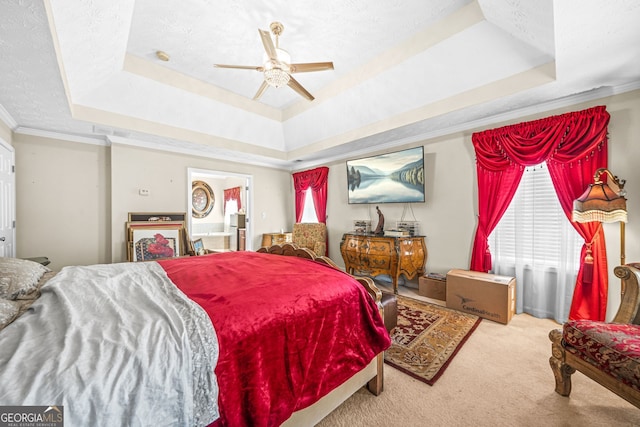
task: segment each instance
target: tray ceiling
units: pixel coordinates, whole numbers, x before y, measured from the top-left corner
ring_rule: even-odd
[[[265,165],[290,168],[344,158],[413,141],[518,110],[542,107],[560,99],[610,88],[636,88],[640,78],[640,5],[637,1],[574,0],[554,1],[495,0],[327,1],[225,1],[186,0],[24,1],[2,6],[4,16],[0,28],[0,45],[8,60],[0,61],[0,105],[16,132],[59,132],[91,138],[104,135],[112,142],[148,146]],[[278,44],[292,55],[292,63],[333,61],[335,70],[295,74],[295,78],[316,98],[309,102],[288,87],[268,89],[258,102],[252,99],[263,79],[262,73],[252,70],[214,68],[214,63],[262,66],[264,49],[257,29],[267,30],[274,20],[285,25]],[[159,59],[157,51],[165,52],[170,60]]]

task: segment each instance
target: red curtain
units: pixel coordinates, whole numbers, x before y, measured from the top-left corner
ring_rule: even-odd
[[[570,219],[574,199],[580,196],[591,182],[596,169],[607,166],[607,129],[610,116],[603,105],[594,108],[472,134],[472,139],[476,153],[478,181],[478,203],[479,215],[470,268],[477,271],[487,271],[491,269],[491,255],[487,240],[507,208],[517,188],[525,166],[530,166],[546,161],[561,205],[566,215]],[[585,240],[585,245],[582,250],[582,264],[578,274],[569,319],[605,319],[608,282],[605,242],[600,222],[580,224],[571,222]],[[592,264],[584,262],[586,252],[589,247],[594,259]]]
[[[295,208],[296,222],[300,222],[303,214],[306,193],[307,189],[311,188],[316,214],[319,222],[326,224],[327,188],[327,182],[329,167],[320,167],[317,168],[292,174],[294,183],[295,195]],[[326,249],[328,254],[328,232],[327,236]]]
[[[226,209],[226,202],[232,200],[236,200],[237,204],[237,210],[240,211],[242,207],[241,204],[241,199],[240,195],[241,187],[236,187],[228,189],[224,189],[224,201],[223,210]]]

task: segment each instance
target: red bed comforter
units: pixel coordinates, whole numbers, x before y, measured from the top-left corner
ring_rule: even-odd
[[[214,426],[278,426],[295,411],[311,405],[369,363],[374,356],[390,346],[390,339],[374,302],[361,285],[345,273],[311,261],[293,257],[251,252],[235,252],[159,261],[171,280],[187,295],[204,308],[209,315],[218,336],[220,352],[216,373],[219,386],[219,404],[221,417]]]

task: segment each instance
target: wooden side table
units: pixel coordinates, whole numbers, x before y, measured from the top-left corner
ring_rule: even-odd
[[[275,245],[281,245],[285,243],[292,243],[292,232],[285,232],[281,233],[264,233],[263,235],[261,247],[269,247]]]

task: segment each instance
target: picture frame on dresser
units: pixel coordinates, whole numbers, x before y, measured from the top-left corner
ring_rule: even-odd
[[[204,244],[202,238],[199,238],[194,240],[193,239],[192,243],[194,255],[198,256],[199,255],[204,255],[206,252],[204,246]]]

